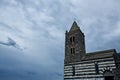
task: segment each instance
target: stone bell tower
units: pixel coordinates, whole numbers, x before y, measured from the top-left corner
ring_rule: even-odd
[[[81,61],[81,58],[86,55],[84,54],[86,53],[85,50],[85,46],[84,33],[83,34],[76,22],[74,21],[70,30],[68,31],[70,32],[66,31],[65,36],[65,59],[64,63],[67,64],[75,62],[77,62]]]

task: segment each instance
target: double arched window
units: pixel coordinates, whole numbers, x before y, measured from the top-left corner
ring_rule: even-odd
[[[75,48],[71,48],[71,54],[75,54]]]

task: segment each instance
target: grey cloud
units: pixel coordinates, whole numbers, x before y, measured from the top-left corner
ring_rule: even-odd
[[[12,39],[9,37],[8,36],[8,41],[6,42],[0,42],[1,45],[10,46],[14,47],[21,50],[20,46]]]
[[[6,42],[0,42],[0,44],[10,46],[14,46],[15,47],[16,46],[16,42],[10,38],[8,36],[8,42],[4,43]]]

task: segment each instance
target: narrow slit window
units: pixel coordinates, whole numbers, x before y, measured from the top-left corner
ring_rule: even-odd
[[[73,48],[73,54],[75,54],[75,48]]]
[[[72,38],[71,36],[70,41],[72,44]]]
[[[71,55],[72,53],[72,47],[71,49]]]
[[[75,66],[72,67],[73,71],[73,76],[75,76]]]
[[[99,69],[98,64],[99,63],[95,62],[95,70],[96,74],[99,74]]]
[[[70,38],[70,43],[76,42],[75,41],[75,37],[73,36],[71,37]]]

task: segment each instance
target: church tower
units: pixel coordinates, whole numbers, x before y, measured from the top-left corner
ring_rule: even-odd
[[[65,36],[65,64],[74,63],[72,62],[77,62],[81,61],[81,58],[86,55],[84,54],[86,53],[85,50],[85,46],[84,33],[83,34],[76,22],[74,21],[70,30],[68,31],[70,32],[66,31]]]

